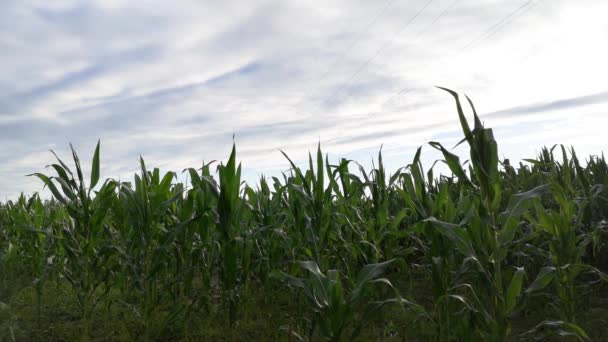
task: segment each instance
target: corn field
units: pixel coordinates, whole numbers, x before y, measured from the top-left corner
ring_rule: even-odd
[[[101,155],[99,142],[92,156],[90,175],[85,175],[76,151],[34,175],[53,196],[47,200],[34,193],[0,205],[0,341],[65,340],[100,341],[218,341],[271,340],[296,341],[482,341],[535,340],[608,341],[608,221],[608,165],[603,156],[591,156],[581,162],[573,149],[557,145],[515,165],[501,159],[491,129],[484,127],[468,97],[475,118],[472,125],[466,120],[458,94],[445,89],[455,98],[457,116],[470,154],[465,162],[438,141],[428,144],[439,151],[451,173],[444,176],[422,168],[420,147],[410,164],[391,174],[385,170],[380,152],[371,171],[346,158],[332,165],[319,147],[306,168],[299,167],[285,154],[287,170],[281,177],[261,178],[253,187],[242,182],[235,146],[227,161],[184,170],[190,184],[179,183],[175,171],[163,174],[140,159],[140,170],[130,182],[100,178]]]

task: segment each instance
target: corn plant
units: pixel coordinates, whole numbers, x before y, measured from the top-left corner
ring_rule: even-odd
[[[370,261],[376,262],[385,257],[391,258],[395,256],[403,256],[409,253],[402,251],[398,251],[402,235],[398,230],[401,221],[405,216],[405,211],[401,210],[396,213],[391,213],[390,204],[395,201],[391,196],[395,193],[390,190],[401,175],[400,170],[398,170],[392,175],[387,175],[382,159],[382,153],[378,152],[378,167],[373,169],[368,176],[364,169],[360,165],[360,171],[364,181],[363,186],[369,190],[370,197],[369,201],[370,205],[370,212],[365,216],[371,218],[370,222],[365,222],[365,241],[371,248],[373,252]],[[381,250],[389,254],[383,256]]]
[[[255,256],[252,258],[254,273],[259,276],[262,282],[268,281],[268,275],[277,268],[281,267],[285,254],[289,249],[290,242],[283,227],[287,215],[282,212],[281,204],[283,191],[286,189],[276,179],[274,192],[272,192],[266,179],[262,177],[259,183],[259,187],[257,191],[247,185],[245,191],[247,195],[247,204],[251,216],[252,234],[255,246]]]
[[[447,340],[459,329],[468,329],[468,320],[457,317],[453,301],[459,299],[453,292],[454,273],[450,270],[458,269],[460,260],[454,252],[449,240],[444,237],[430,222],[424,220],[429,217],[441,217],[444,221],[451,222],[457,221],[458,214],[466,211],[463,207],[468,201],[461,190],[454,195],[450,189],[451,184],[446,181],[434,186],[432,167],[425,176],[420,160],[421,148],[418,148],[412,163],[406,167],[406,171],[400,175],[401,185],[397,190],[408,209],[407,221],[411,231],[418,235],[418,250],[423,252],[421,260],[423,265],[430,269],[430,276],[434,306],[433,310],[421,316],[426,321],[430,321],[436,338],[442,341]]]
[[[583,262],[588,245],[591,241],[591,234],[585,234],[578,231],[576,215],[583,213],[577,210],[576,203],[568,198],[566,190],[556,181],[552,186],[553,198],[560,208],[556,211],[547,210],[536,200],[534,216],[528,213],[527,219],[542,232],[541,236],[545,237],[549,240],[548,266],[543,267],[538,276],[525,292],[532,293],[539,291],[552,284],[558,298],[556,308],[561,320],[578,337],[585,340],[589,338],[584,330],[577,324],[577,312],[578,295],[580,288],[575,281],[585,273],[593,273],[603,281],[607,281],[608,277],[598,269]],[[543,327],[550,326],[553,321],[547,321]],[[539,330],[540,326],[534,329]]]
[[[134,189],[125,183],[121,184],[119,201],[114,203],[120,207],[115,210],[125,214],[121,217],[117,215],[119,230],[120,249],[122,258],[121,263],[126,269],[121,272],[125,277],[125,289],[136,302],[130,305],[141,318],[144,324],[144,340],[148,341],[152,337],[155,310],[164,305],[172,304],[169,316],[162,321],[161,329],[172,321],[182,309],[179,301],[171,300],[176,293],[175,288],[176,282],[183,281],[182,274],[184,270],[178,267],[178,260],[180,253],[171,253],[171,249],[185,222],[180,222],[171,211],[171,205],[181,197],[181,193],[175,194],[171,191],[172,184],[175,174],[171,171],[161,177],[158,168],[150,172],[146,169],[144,160],[140,158],[141,174],[134,177]],[[119,217],[125,221],[118,221]]]
[[[217,228],[218,232],[217,241],[220,251],[219,270],[224,300],[229,312],[229,320],[231,327],[236,323],[241,293],[249,277],[250,261],[252,250],[252,243],[249,230],[242,221],[245,216],[246,207],[241,195],[241,166],[236,164],[236,150],[234,145],[227,164],[218,166],[219,180],[219,188],[217,200]]]
[[[111,243],[112,235],[107,222],[107,214],[111,208],[115,196],[116,185],[114,181],[108,180],[103,184],[94,197],[90,195],[100,179],[99,149],[100,145],[98,141],[93,157],[89,187],[86,186],[79,159],[74,148],[70,145],[76,173],[76,179],[73,172],[60,158],[55,155],[59,164],[50,165],[56,172],[57,176],[50,177],[41,173],[32,174],[40,179],[51,192],[54,198],[65,206],[69,216],[63,220],[61,229],[56,233],[61,251],[66,260],[59,272],[70,283],[75,293],[84,323],[83,340],[88,340],[90,336],[91,323],[95,309],[99,303],[108,293],[111,287],[111,276],[114,269],[116,258],[112,252],[113,248]]]
[[[187,228],[184,232],[191,240],[187,245],[191,244],[192,248],[185,254],[187,257],[185,264],[195,269],[197,275],[201,286],[194,291],[193,295],[197,306],[202,307],[209,312],[209,305],[210,291],[217,267],[216,262],[219,257],[219,249],[216,243],[216,233],[215,226],[218,220],[217,203],[219,195],[216,183],[212,176],[210,167],[213,162],[207,164],[203,163],[200,174],[193,167],[187,170],[190,176],[192,187],[187,193],[186,200],[182,203],[188,203],[187,209],[182,205],[182,215],[189,215],[189,209],[194,214],[198,215],[198,219],[192,222],[192,226]]]
[[[304,253],[315,260],[319,264],[326,266],[329,262],[323,253],[328,246],[328,240],[332,231],[331,226],[335,221],[331,221],[332,207],[332,187],[325,185],[325,174],[326,170],[321,150],[319,144],[316,156],[316,173],[313,164],[313,158],[309,153],[309,168],[305,173],[283,152],[284,157],[289,161],[293,175],[290,179],[286,195],[289,202],[287,207],[294,221],[294,229],[302,243],[300,247],[304,249]]]
[[[501,189],[497,145],[491,129],[485,128],[481,122],[471,101],[467,98],[474,114],[475,125],[473,131],[469,127],[457,94],[449,89],[441,88],[451,94],[455,99],[461,126],[465,136],[463,140],[469,144],[471,161],[470,174],[476,178],[470,179],[461,164],[458,157],[447,150],[438,142],[431,142],[430,145],[441,151],[448,166],[461,183],[468,187],[470,192],[466,201],[470,204],[462,221],[457,224],[441,221],[433,217],[427,219],[453,246],[463,257],[454,288],[465,292],[468,297],[455,297],[479,313],[477,328],[484,339],[495,341],[506,341],[510,333],[510,322],[509,317],[515,308],[521,293],[525,271],[524,267],[515,267],[504,269],[510,248],[516,233],[518,220],[531,203],[531,199],[538,197],[547,187],[542,186],[512,198],[508,207],[501,213]]]
[[[12,251],[19,253],[10,257],[17,258],[24,275],[31,277],[31,285],[35,289],[38,324],[40,328],[42,294],[47,278],[51,272],[55,249],[55,239],[52,232],[52,225],[59,214],[52,205],[45,206],[37,194],[27,199],[22,195],[14,205],[10,203],[7,212],[10,224],[7,228],[12,231]]]
[[[282,277],[290,286],[303,291],[313,312],[312,324],[308,333],[305,337],[290,331],[295,336],[300,340],[314,340],[315,332],[318,327],[319,337],[327,341],[351,341],[357,338],[366,324],[386,305],[391,303],[408,304],[413,304],[397,295],[387,299],[377,300],[371,300],[373,285],[385,285],[388,289],[393,290],[393,286],[389,280],[381,277],[393,260],[387,262],[366,265],[359,272],[355,279],[343,278],[338,270],[329,270],[323,273],[314,261],[299,262],[300,266],[308,272],[308,277],[300,278],[283,273]]]
[[[337,341],[376,336],[376,328],[363,332],[367,324],[389,328],[379,315],[386,304],[397,303],[414,312],[391,311],[390,321],[403,328],[404,339],[443,341],[506,341],[518,331],[529,330],[515,337],[525,339],[565,336],[585,340],[603,337],[580,309],[584,305],[600,306],[608,265],[608,166],[603,155],[580,160],[573,149],[558,145],[542,148],[538,156],[515,163],[507,159],[500,160],[492,129],[485,127],[468,97],[473,119],[470,127],[457,94],[444,88],[454,97],[459,121],[469,153],[465,162],[439,142],[430,142],[428,146],[439,151],[451,174],[437,174],[435,164],[423,169],[421,146],[410,164],[391,172],[385,167],[381,150],[368,170],[352,160],[340,159],[334,162],[318,148],[301,167],[285,154],[287,170],[277,177],[261,177],[257,185],[243,183],[234,144],[229,158],[212,173],[213,162],[182,170],[187,182],[179,182],[175,173],[147,167],[141,158],[140,169],[131,182],[100,179],[99,141],[93,155],[91,174],[86,181],[76,152],[71,147],[74,166],[68,167],[60,158],[49,167],[54,174],[34,173],[50,191],[52,199],[24,195],[0,204],[0,301],[10,306],[10,318],[0,322],[0,339],[14,339],[15,324],[28,319],[27,308],[37,308],[38,326],[22,333],[28,338],[39,338],[54,327],[54,318],[47,319],[42,294],[71,286],[77,303],[85,340],[99,336],[91,323],[119,313],[123,325],[128,339],[205,339],[199,324],[215,324],[225,316],[233,338],[261,315],[251,309],[281,304],[279,317],[297,321],[294,329],[287,327],[288,339]],[[295,291],[286,303],[280,294],[292,294],[274,277],[277,273]],[[550,300],[551,305],[538,307],[541,298]],[[399,288],[411,301],[403,300],[394,288]],[[25,288],[33,287],[36,296],[30,298]],[[99,315],[99,303],[105,304],[106,311]]]

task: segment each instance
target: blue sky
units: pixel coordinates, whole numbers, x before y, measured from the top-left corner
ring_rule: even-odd
[[[247,180],[254,181],[260,173],[275,173],[288,168],[279,150],[302,162],[319,141],[331,158],[346,157],[369,164],[382,144],[386,162],[394,168],[408,164],[416,147],[434,139],[450,145],[460,139],[453,100],[433,85],[446,86],[471,96],[486,125],[495,128],[501,155],[515,160],[533,156],[544,145],[562,143],[575,146],[579,154],[599,154],[605,148],[604,127],[608,127],[608,20],[608,2],[600,0],[430,0],[232,1],[228,0],[190,1],[57,0],[51,1],[4,0],[0,5],[0,197],[41,190],[41,182],[23,175],[40,171],[52,160],[49,148],[66,157],[71,141],[87,163],[98,138],[102,144],[102,177],[130,178],[137,168],[140,153],[149,165],[177,171],[211,160],[226,160],[234,135]],[[429,163],[439,156],[425,146],[425,158]]]

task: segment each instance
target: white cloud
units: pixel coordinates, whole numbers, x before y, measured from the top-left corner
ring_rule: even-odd
[[[608,11],[608,3],[596,1],[540,1],[494,33],[488,30],[527,1],[496,0],[376,1],[179,1],[34,1],[8,0],[0,4],[0,128],[3,150],[0,154],[2,165],[1,196],[42,189],[40,184],[28,179],[21,181],[23,174],[39,171],[48,161],[44,151],[50,147],[65,151],[72,140],[86,161],[99,137],[102,141],[103,176],[128,178],[136,168],[140,152],[151,166],[180,170],[207,160],[227,158],[234,132],[239,153],[250,176],[258,170],[272,172],[287,167],[279,149],[302,161],[320,140],[324,150],[334,156],[370,159],[384,142],[387,164],[404,166],[415,147],[434,139],[457,140],[459,128],[452,98],[432,86],[442,85],[469,93],[481,114],[503,111],[485,118],[486,124],[496,128],[502,155],[533,156],[536,147],[556,141],[577,142],[582,151],[600,153],[604,118],[597,114],[608,109],[608,100],[590,104],[575,100],[564,107],[562,101],[606,92],[608,49],[608,25],[602,15]],[[437,156],[430,148],[424,148],[430,160]],[[409,22],[424,7],[418,18]]]

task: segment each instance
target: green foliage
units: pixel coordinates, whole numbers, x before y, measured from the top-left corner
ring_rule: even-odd
[[[13,314],[10,307],[6,304],[0,301],[0,342],[9,341],[13,342],[16,341],[15,335],[16,325],[16,319]]]
[[[328,341],[337,341],[352,340],[358,337],[365,324],[387,304],[394,303],[400,304],[405,303],[415,305],[397,295],[389,299],[377,300],[371,300],[370,289],[374,284],[383,285],[393,290],[393,286],[388,279],[380,277],[393,260],[380,263],[367,265],[362,268],[355,279],[344,279],[337,270],[329,270],[323,273],[314,261],[300,262],[301,267],[308,271],[308,278],[298,278],[283,273],[283,277],[288,284],[303,291],[313,311],[313,316],[311,328],[308,334],[308,340],[313,340],[314,332],[318,325],[320,337]],[[305,340],[299,335],[293,334],[300,339]]]
[[[129,183],[101,177],[100,143],[93,153],[90,176],[85,179],[79,158],[72,147],[73,168],[59,159],[48,167],[52,173],[33,173],[53,195],[46,201],[36,194],[0,203],[0,340],[55,338],[68,340],[104,337],[121,340],[277,339],[282,338],[307,340],[398,339],[441,341],[504,341],[514,338],[528,339],[564,337],[584,340],[605,338],[602,321],[585,319],[595,314],[603,317],[608,264],[608,164],[603,156],[591,156],[583,164],[572,148],[557,146],[542,149],[538,156],[513,165],[509,160],[500,160],[492,129],[485,127],[469,99],[474,124],[470,126],[457,93],[441,88],[454,96],[457,114],[469,153],[467,162],[438,142],[428,144],[440,152],[451,174],[435,175],[434,164],[427,170],[422,167],[420,146],[410,164],[391,173],[386,170],[380,151],[370,170],[344,158],[333,164],[319,147],[304,166],[284,155],[290,168],[279,177],[261,178],[256,187],[243,183],[234,145],[227,161],[212,169],[213,162],[183,171],[190,182],[178,182],[176,173],[147,168],[142,157],[139,171]],[[251,334],[254,322],[268,329]]]

